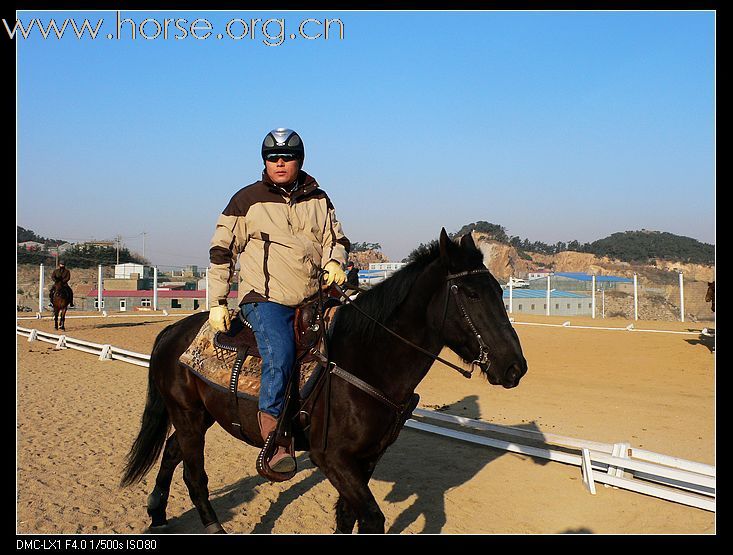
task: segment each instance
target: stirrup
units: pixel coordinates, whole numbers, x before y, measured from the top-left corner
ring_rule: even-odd
[[[276,431],[272,431],[268,435],[264,445],[258,456],[256,463],[256,470],[261,476],[273,482],[280,482],[289,480],[297,473],[297,463],[294,452],[294,441],[292,438],[287,446],[287,451],[291,456],[296,464],[291,472],[283,473],[274,471],[269,465],[269,461],[277,449],[278,445],[276,439]]]

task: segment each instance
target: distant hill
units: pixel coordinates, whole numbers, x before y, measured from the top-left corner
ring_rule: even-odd
[[[665,232],[647,230],[618,232],[590,243],[581,243],[576,240],[556,243],[551,245],[538,241],[531,242],[527,239],[507,235],[506,230],[500,225],[482,221],[477,222],[465,225],[452,236],[457,237],[473,231],[483,234],[492,240],[513,246],[521,258],[529,259],[528,252],[552,255],[567,251],[591,254],[600,257],[605,257],[632,263],[651,263],[655,260],[662,260],[711,265],[715,263],[715,246],[694,239]]]
[[[646,262],[650,260],[659,259],[689,263],[704,264],[715,264],[715,247],[692,238],[681,236],[666,232],[641,230],[635,231],[618,232],[590,244],[589,252],[598,256],[603,256],[629,262]]]
[[[29,241],[33,241],[45,244],[49,246],[57,246],[62,244],[66,241],[54,239],[50,239],[36,235],[36,233],[31,230],[26,229],[20,226],[17,226],[17,242],[20,243]]]

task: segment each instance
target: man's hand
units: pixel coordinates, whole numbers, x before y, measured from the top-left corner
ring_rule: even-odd
[[[227,331],[230,326],[230,317],[228,307],[223,305],[211,307],[208,321],[212,329],[223,332]]]
[[[329,286],[335,281],[338,285],[342,285],[346,280],[346,275],[338,262],[332,260],[328,262],[324,268],[324,270],[327,274],[327,278],[326,285]]]

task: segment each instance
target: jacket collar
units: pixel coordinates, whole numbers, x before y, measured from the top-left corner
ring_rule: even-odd
[[[307,195],[319,187],[317,181],[303,170],[299,170],[298,176],[296,180],[296,185],[294,189],[290,191],[288,191],[279,185],[272,182],[264,169],[262,175],[262,181],[270,190],[279,194],[289,195],[292,201]]]

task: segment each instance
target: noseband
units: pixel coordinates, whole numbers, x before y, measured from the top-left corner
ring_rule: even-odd
[[[452,282],[457,279],[471,275],[489,273],[489,269],[479,269],[477,270],[466,271],[454,274],[449,274],[446,279],[450,293],[453,295],[460,310],[469,327],[475,336],[480,349],[478,358],[471,362],[471,369],[469,373],[472,373],[476,365],[484,364],[489,368],[491,363],[489,356],[489,349],[479,333],[476,327],[470,317],[459,295],[459,288],[457,284]],[[441,335],[444,326],[448,305],[448,300],[450,295],[446,294],[446,299],[441,326]]]

